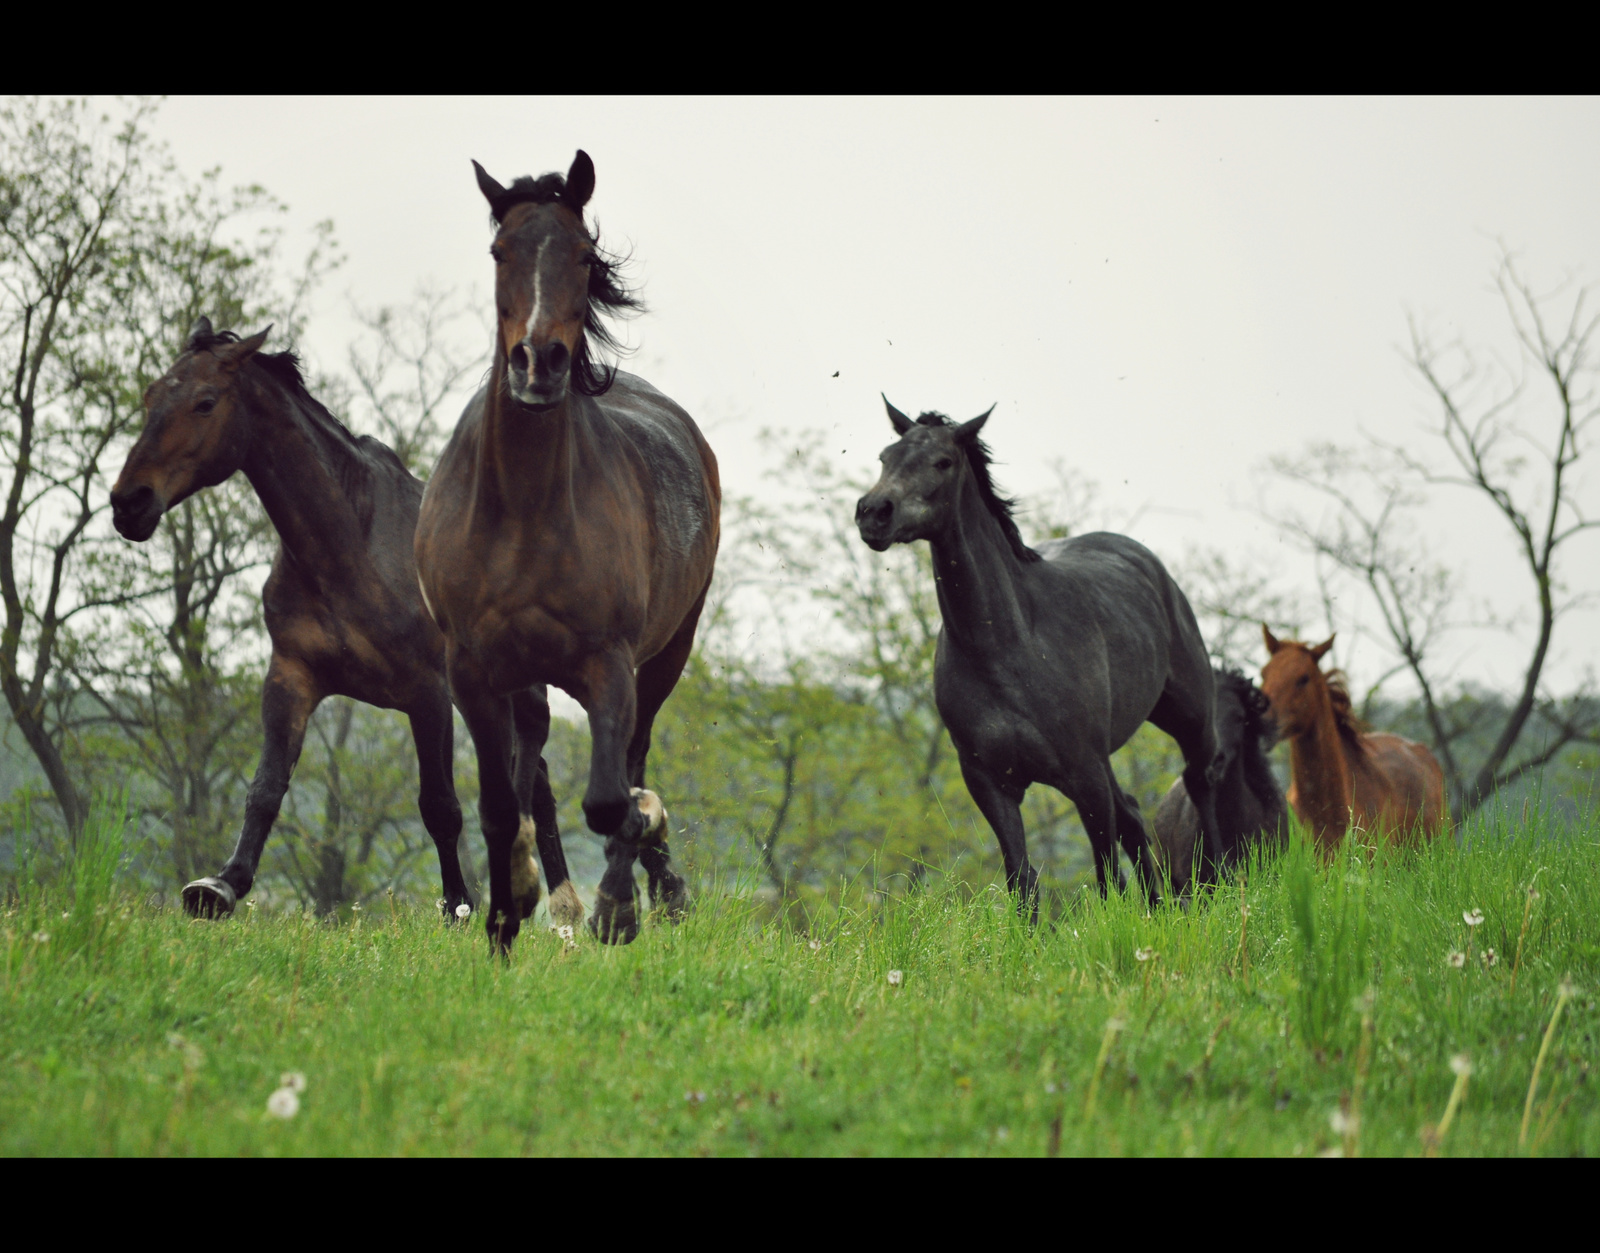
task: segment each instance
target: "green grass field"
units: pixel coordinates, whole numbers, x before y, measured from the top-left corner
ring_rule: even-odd
[[[1595,991],[1600,971],[1600,833],[1534,824],[1518,832],[1469,828],[1464,842],[1372,862],[1359,848],[1324,869],[1298,844],[1188,911],[1081,894],[1035,931],[1017,923],[1002,892],[948,885],[858,909],[840,906],[802,931],[734,892],[704,888],[692,917],[677,927],[653,926],[622,950],[525,929],[509,964],[490,960],[479,920],[448,930],[430,911],[378,908],[335,926],[253,910],[218,925],[146,908],[116,892],[114,838],[90,845],[71,885],[25,890],[5,915],[0,1150],[8,1154],[1170,1154],[1556,1155],[1600,1153]],[[291,1118],[267,1111],[285,1071],[306,1078]]]

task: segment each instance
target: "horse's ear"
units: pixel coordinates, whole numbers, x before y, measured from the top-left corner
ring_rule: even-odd
[[[481,192],[489,203],[492,213],[499,198],[505,194],[506,189],[496,180],[474,159],[472,164],[475,171],[477,184]],[[499,221],[498,215],[494,220]]]
[[[215,351],[224,366],[229,369],[236,369],[242,365],[263,346],[273,325],[269,324],[266,328],[244,340],[219,346]]]
[[[1320,662],[1321,658],[1330,650],[1334,642],[1336,634],[1331,636],[1321,644],[1309,648],[1308,651],[1313,660]]]
[[[1281,647],[1281,641],[1273,635],[1266,623],[1262,623],[1262,629],[1264,641],[1269,654],[1276,654]]]
[[[192,351],[213,337],[214,333],[212,325],[209,319],[203,315],[196,318],[190,329],[188,336],[183,347],[183,351]]]
[[[562,202],[575,211],[581,211],[591,198],[595,185],[595,172],[592,160],[586,152],[579,148],[568,171],[561,196]]]
[[[954,438],[957,443],[968,443],[975,439],[992,413],[995,406],[991,405],[990,409],[975,418],[960,424],[955,428]]]
[[[914,424],[913,420],[899,410],[888,401],[886,395],[880,393],[884,401],[890,421],[897,435],[903,436],[911,429]]]

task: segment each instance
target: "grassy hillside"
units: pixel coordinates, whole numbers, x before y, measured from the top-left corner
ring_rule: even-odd
[[[3,919],[4,981],[0,991],[0,1151],[9,1154],[1318,1154],[1600,1154],[1600,1107],[1593,1075],[1600,971],[1600,856],[1596,829],[1556,830],[1536,821],[1520,831],[1475,829],[1414,856],[1370,860],[1359,850],[1324,869],[1300,845],[1188,911],[1080,895],[1035,931],[1017,923],[1000,891],[952,886],[812,918],[809,931],[770,917],[737,892],[707,886],[689,920],[616,950],[527,930],[507,965],[489,960],[480,926],[447,929],[427,912],[373,907],[341,926],[253,910],[222,924],[195,923],[116,895],[112,838],[90,847],[70,888],[28,891]],[[286,1119],[267,1112],[285,1071],[304,1075],[296,1112]]]

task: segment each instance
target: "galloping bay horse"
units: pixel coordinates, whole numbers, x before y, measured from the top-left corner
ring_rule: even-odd
[[[719,536],[720,487],[716,459],[689,414],[642,379],[597,365],[594,345],[611,343],[601,316],[637,307],[582,219],[595,182],[592,162],[579,150],[567,174],[518,179],[507,189],[473,163],[493,221],[497,329],[490,380],[469,403],[427,486],[416,533],[416,561],[427,606],[444,634],[450,685],[477,748],[491,891],[486,923],[492,942],[503,951],[520,929],[511,901],[511,851],[518,824],[511,755],[515,697],[537,685],[554,684],[572,694],[588,712],[593,749],[583,808],[589,828],[607,837],[606,866],[589,926],[604,941],[629,943],[639,931],[633,861],[646,865],[651,901],[673,916],[687,905],[686,887],[670,866],[661,801],[643,787],[653,720],[686,664],[713,570]]]
[[[188,913],[204,916],[227,915],[250,889],[302,746],[308,720],[325,695],[342,695],[409,715],[420,773],[419,810],[439,855],[446,915],[470,900],[457,857],[462,818],[453,783],[453,728],[442,637],[422,606],[413,557],[413,539],[422,486],[384,443],[352,434],[307,392],[294,355],[260,353],[267,329],[244,340],[200,318],[173,367],[145,391],[146,423],[111,493],[114,526],[126,538],[141,542],[152,536],[165,510],[242,470],[257,493],[281,541],[262,595],[272,653],[262,693],[263,746],[236,849],[219,874],[188,883],[181,896]],[[539,898],[539,874],[529,854],[534,834],[551,886],[550,912],[558,924],[580,922],[583,912],[567,874],[542,749],[550,716],[543,690],[522,697],[518,725],[527,727],[519,757],[520,823],[517,907],[531,913]]]
[[[1277,738],[1266,695],[1247,678],[1235,670],[1216,670],[1216,716],[1220,774],[1213,793],[1220,838],[1227,863],[1233,865],[1248,846],[1278,846],[1287,834],[1287,809],[1284,794],[1273,774],[1266,751]],[[1199,814],[1189,799],[1183,779],[1178,778],[1161,801],[1153,820],[1156,853],[1175,893],[1183,893],[1190,886],[1199,837]]]
[[[909,419],[884,399],[898,441],[883,451],[880,481],[857,503],[856,522],[863,540],[876,551],[921,539],[929,540],[942,621],[935,662],[935,702],[951,736],[968,789],[998,838],[1010,887],[1023,910],[1037,916],[1037,872],[1028,860],[1020,806],[1028,785],[1042,781],[1073,800],[1092,845],[1101,893],[1112,879],[1124,886],[1114,847],[1120,839],[1150,900],[1158,899],[1157,875],[1138,806],[1114,778],[1109,757],[1147,720],[1175,738],[1186,760],[1185,781],[1202,817],[1204,875],[1223,863],[1212,800],[1212,767],[1217,757],[1212,670],[1190,604],[1155,555],[1120,534],[1092,533],[1029,549],[990,477],[988,450],[977,437],[990,413],[958,425],[936,412]]]
[[[1352,823],[1368,832],[1380,831],[1392,844],[1433,839],[1448,822],[1442,769],[1428,747],[1393,734],[1366,732],[1356,718],[1341,675],[1320,672],[1319,662],[1332,646],[1334,637],[1314,646],[1291,640],[1278,640],[1263,623],[1263,636],[1270,656],[1262,671],[1263,683],[1280,734],[1291,741],[1291,785],[1287,799],[1325,854],[1335,849]]]

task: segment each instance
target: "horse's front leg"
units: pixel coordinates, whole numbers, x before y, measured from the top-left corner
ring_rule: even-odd
[[[962,753],[959,760],[964,780],[975,803],[994,831],[1004,859],[1008,889],[1018,896],[1018,911],[1037,923],[1038,908],[1037,872],[1027,857],[1025,830],[1019,807],[1026,789],[1000,783],[977,758]]]
[[[237,900],[249,893],[267,840],[302,749],[308,721],[322,695],[309,667],[299,660],[274,652],[262,690],[263,745],[259,763],[247,795],[244,823],[233,853],[217,876],[198,879],[184,886],[182,899],[185,911],[194,916],[217,917],[232,913]]]
[[[596,936],[608,943],[629,943],[636,937],[639,930],[637,896],[633,868],[647,824],[628,781],[626,752],[635,727],[636,691],[631,659],[625,653],[616,652],[594,656],[583,668],[583,695],[591,732],[591,756],[589,780],[583,802],[586,821],[593,832],[606,836],[607,868],[597,889],[594,912],[587,925]]]
[[[510,698],[493,693],[469,658],[452,648],[448,666],[451,691],[472,736],[478,762],[480,787],[479,814],[487,851],[490,885],[485,928],[496,951],[507,952],[519,930],[523,919],[513,882],[511,860],[521,818],[513,781],[513,752],[514,738]]]
[[[564,855],[547,764],[542,755],[551,728],[547,689],[541,685],[513,695],[511,699],[516,738],[515,786],[522,816],[518,838],[519,846],[532,834],[548,882],[550,918],[553,926],[575,926],[583,920],[584,910],[573,885]]]
[[[426,829],[435,843],[440,865],[445,921],[453,923],[457,906],[473,904],[463,878],[459,857],[459,840],[462,827],[462,815],[453,780],[454,728],[450,698],[442,683],[408,714],[418,758],[419,770],[418,807]]]

